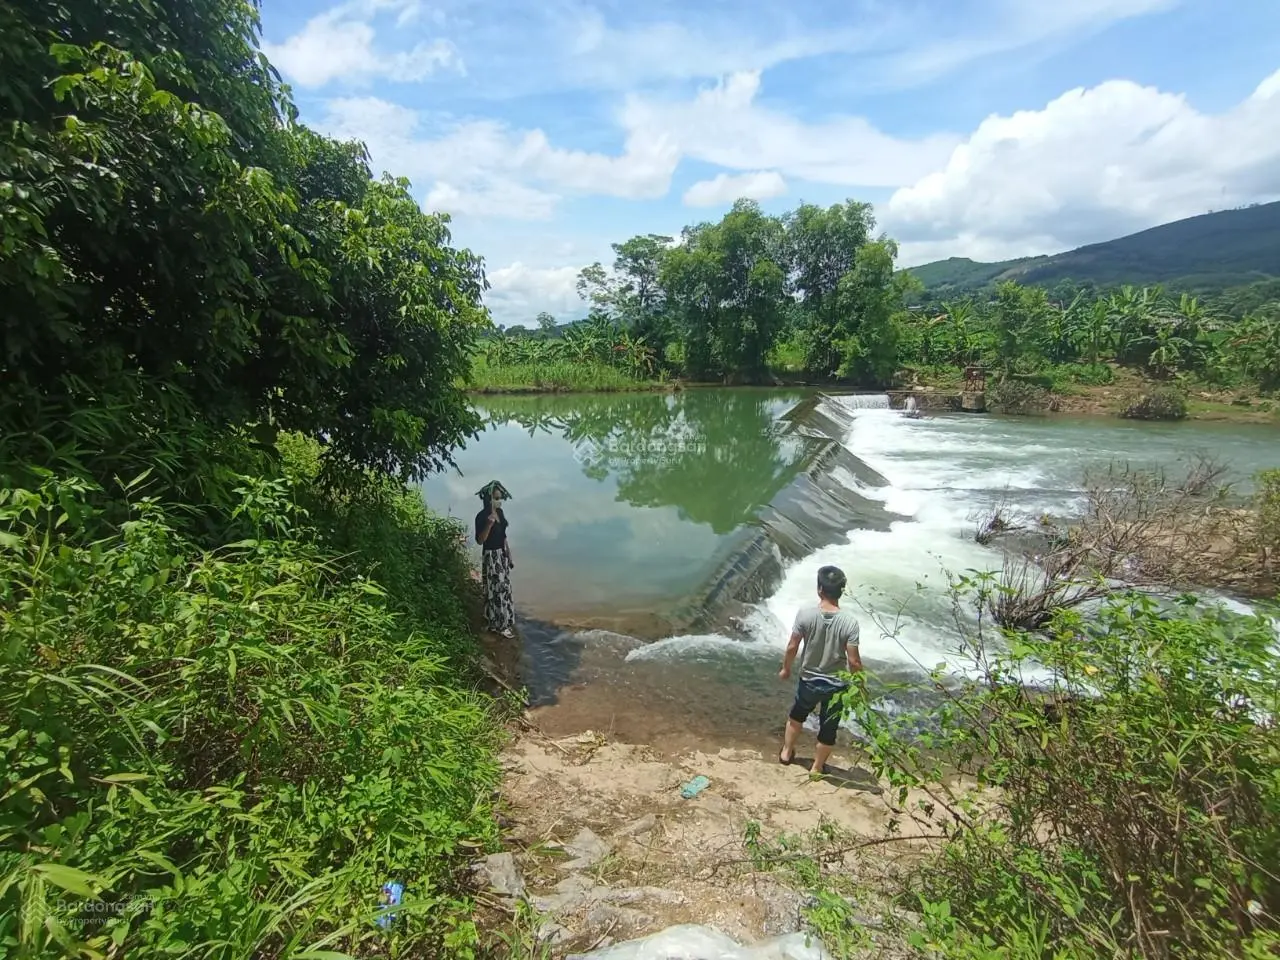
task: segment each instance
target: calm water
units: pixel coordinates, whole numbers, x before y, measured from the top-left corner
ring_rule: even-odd
[[[799,438],[784,436],[777,419],[801,398],[801,393],[705,390],[673,394],[549,396],[493,399],[480,406],[488,424],[484,434],[456,456],[460,472],[434,477],[425,484],[427,500],[434,509],[471,519],[481,507],[475,492],[489,479],[500,478],[514,498],[507,508],[510,541],[517,563],[519,609],[528,616],[553,619],[607,617],[620,611],[636,615],[668,613],[733,545],[742,541],[754,516],[799,473],[808,447]]]
[[[1116,462],[1180,471],[1199,453],[1225,461],[1244,492],[1254,471],[1280,464],[1280,431],[1268,426],[1201,423],[1145,425],[1103,418],[1010,418],[956,414],[910,421],[875,397],[811,398],[801,418],[781,419],[807,395],[797,391],[711,389],[661,395],[500,398],[481,405],[489,427],[456,457],[461,473],[434,477],[424,485],[431,507],[470,519],[480,507],[474,491],[499,477],[515,497],[508,509],[516,566],[515,593],[534,667],[533,688],[548,703],[568,684],[611,688],[688,723],[738,728],[774,711],[785,697],[773,678],[795,609],[811,600],[817,567],[835,562],[850,576],[846,601],[863,619],[863,660],[882,674],[903,677],[951,658],[955,637],[945,573],[996,569],[1002,556],[971,538],[975,516],[1000,499],[1028,518],[1078,509],[1083,475]],[[693,630],[687,616],[716,581],[752,601],[727,606]]]

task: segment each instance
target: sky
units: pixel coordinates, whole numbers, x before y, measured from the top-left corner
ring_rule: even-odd
[[[566,321],[586,312],[574,286],[581,267],[614,259],[610,245],[642,233],[676,235],[687,224],[718,220],[738,197],[753,197],[769,213],[854,199],[874,204],[879,229],[900,243],[900,266],[957,256],[988,260],[1057,252],[1208,211],[1280,199],[1280,0],[535,0],[262,0],[263,48],[290,87],[305,123],[332,136],[365,141],[375,171],[407,177],[424,209],[449,213],[454,241],[483,257],[489,284],[486,302],[496,323],[531,325],[542,310]]]

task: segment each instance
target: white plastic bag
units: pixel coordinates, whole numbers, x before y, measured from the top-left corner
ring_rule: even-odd
[[[797,933],[749,946],[743,946],[714,929],[695,925],[678,925],[642,939],[621,943],[587,954],[572,954],[567,960],[830,960],[831,956],[816,938]]]

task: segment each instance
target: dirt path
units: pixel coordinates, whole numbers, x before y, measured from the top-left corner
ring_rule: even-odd
[[[664,755],[647,746],[608,741],[591,731],[553,741],[529,725],[506,749],[503,800],[509,852],[490,859],[491,870],[481,870],[481,881],[495,887],[494,905],[509,909],[521,893],[538,912],[530,933],[549,945],[551,957],[561,957],[686,923],[710,926],[744,944],[800,930],[805,891],[782,871],[758,871],[743,840],[754,823],[766,843],[826,827],[854,840],[847,847],[886,837],[891,812],[879,783],[838,749],[824,781],[810,781],[802,745],[797,764],[786,766],[756,751],[728,749]],[[904,858],[917,857],[928,841],[905,840],[841,851],[830,864],[863,884],[868,892],[857,904],[868,928],[868,956],[894,956],[901,948],[895,915],[882,895]],[[710,782],[693,800],[681,797],[681,787],[699,774]]]

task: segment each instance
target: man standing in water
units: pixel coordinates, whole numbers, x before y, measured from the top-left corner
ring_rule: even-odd
[[[790,711],[779,761],[784,764],[790,764],[795,758],[795,744],[804,723],[815,708],[819,710],[820,725],[811,774],[822,775],[835,742],[840,717],[833,698],[848,686],[838,675],[842,669],[855,674],[863,670],[858,647],[860,630],[857,619],[840,609],[839,602],[847,581],[845,574],[836,566],[822,566],[817,575],[818,604],[802,609],[797,615],[779,677],[788,681],[796,656],[800,654],[800,673],[796,698]]]

